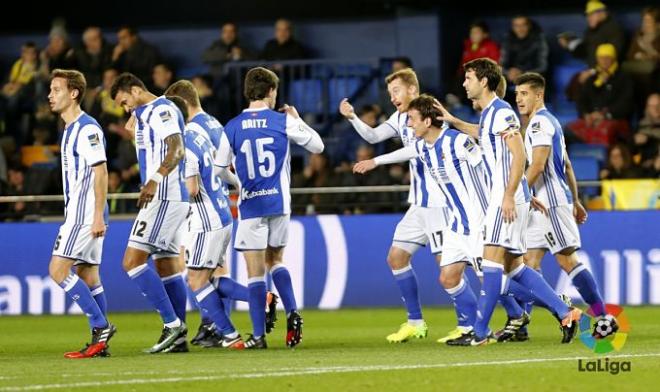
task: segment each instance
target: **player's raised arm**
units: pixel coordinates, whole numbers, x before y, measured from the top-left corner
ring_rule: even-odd
[[[409,145],[393,152],[375,157],[375,158],[358,162],[354,165],[353,172],[356,173],[363,174],[374,169],[378,166],[382,165],[405,162],[417,156],[417,151],[413,145]]]
[[[441,112],[443,114],[437,119],[446,122],[450,124],[456,129],[478,140],[479,136],[479,125],[475,124],[469,123],[454,116],[436,99],[434,102],[434,108]]]
[[[397,135],[396,126],[386,122],[374,128],[363,122],[355,113],[353,106],[349,103],[347,98],[345,98],[340,102],[339,111],[349,121],[364,140],[371,144],[375,144],[398,136]]]
[[[284,104],[281,110],[287,114],[286,121],[286,131],[288,139],[303,147],[309,152],[317,154],[323,152],[324,148],[324,144],[319,134],[301,119],[295,107]]]

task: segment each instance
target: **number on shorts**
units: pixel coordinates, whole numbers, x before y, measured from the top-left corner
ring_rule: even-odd
[[[143,237],[145,229],[146,229],[147,222],[143,221],[136,221],[135,225],[134,225],[132,234],[139,237]]]
[[[556,242],[552,233],[550,232],[548,232],[545,236],[545,237],[548,242],[550,246],[555,246],[556,244]]]
[[[58,250],[62,236],[60,235],[57,236],[54,246],[54,249],[55,251]]]
[[[432,238],[434,243],[434,247],[439,248],[437,247],[442,247],[443,241],[442,231],[438,231],[434,233],[432,233]]]

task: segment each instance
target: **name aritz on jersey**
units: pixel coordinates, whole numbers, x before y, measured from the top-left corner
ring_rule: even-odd
[[[279,194],[279,192],[277,188],[272,188],[268,189],[262,189],[255,191],[251,191],[251,192],[245,189],[242,189],[241,194],[241,199],[244,200],[253,199],[251,198],[266,196]]]
[[[263,128],[267,128],[267,119],[245,119],[241,121],[242,130],[243,129]]]

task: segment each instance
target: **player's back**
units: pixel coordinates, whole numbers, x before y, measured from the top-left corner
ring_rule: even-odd
[[[287,115],[268,109],[247,109],[229,122],[225,128],[225,133],[234,157],[233,164],[240,182],[241,192],[238,204],[240,217],[244,219],[285,214],[290,214],[290,148],[287,133]]]
[[[452,223],[450,227],[454,232],[465,235],[480,229],[487,207],[487,187],[482,169],[482,162],[481,153],[478,147],[470,137],[454,129],[445,129],[433,145],[429,145],[423,140],[419,140],[416,144],[416,148],[428,170],[446,198],[448,207],[452,213]]]
[[[184,123],[183,116],[175,104],[163,97],[157,97],[156,99],[135,109],[136,122],[135,141],[142,184],[146,184],[159,168],[168,152],[168,147],[164,139],[174,134],[179,134],[183,138]],[[188,201],[188,195],[184,182],[184,160],[182,159],[177,168],[171,171],[158,186],[156,196],[157,200]]]
[[[545,167],[543,171],[533,186],[534,195],[540,199],[546,206],[555,207],[561,205],[573,204],[573,200],[567,182],[565,167],[567,152],[562,128],[559,122],[546,108],[542,108],[530,119],[525,136],[525,146],[529,163],[533,163],[533,148],[539,146],[548,146],[550,150]]]
[[[203,111],[194,116],[186,126],[198,132],[203,132],[207,133],[209,138],[216,149],[219,148],[220,141],[220,137],[224,129],[221,123],[214,117]]]
[[[106,161],[105,146],[105,139],[99,124],[96,120],[85,112],[81,112],[79,116],[65,128],[61,144],[62,179],[65,202],[65,219],[69,222],[77,224],[92,224],[95,201],[94,184],[95,176],[92,166]],[[107,222],[107,205],[105,211]]]
[[[200,186],[199,193],[194,197],[190,198],[192,213],[190,224],[190,231],[196,232],[217,230],[232,223],[232,219],[228,201],[225,195],[221,181],[214,172],[213,161],[216,151],[211,141],[205,133],[199,132],[188,126],[185,132],[186,158],[186,178],[195,175],[200,176]]]
[[[520,123],[517,116],[508,103],[496,97],[482,112],[479,124],[479,143],[482,149],[484,165],[490,189],[489,200],[499,205],[502,199],[509,180],[512,160],[512,155],[505,141],[505,133],[510,132],[518,132],[520,128]],[[521,181],[516,191],[514,199],[516,204],[521,204],[530,201],[530,194],[526,179],[523,173]]]

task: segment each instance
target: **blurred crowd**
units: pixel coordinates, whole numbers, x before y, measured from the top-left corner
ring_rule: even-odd
[[[50,71],[57,68],[76,68],[85,74],[88,85],[82,108],[98,120],[105,132],[110,176],[109,193],[135,192],[140,187],[133,140],[124,128],[126,116],[110,97],[109,88],[121,72],[132,72],[142,79],[154,94],[162,94],[177,78],[177,71],[170,61],[161,55],[159,48],[146,41],[135,27],[123,26],[116,33],[116,42],[107,42],[100,27],[86,27],[78,41],[69,34],[62,22],[56,22],[51,29],[46,47],[40,48],[33,42],[25,42],[4,79],[0,93],[0,195],[61,194],[58,153],[63,124],[49,109],[47,98]],[[557,94],[565,94],[578,117],[564,125],[568,143],[600,144],[609,147],[609,155],[600,172],[601,179],[626,178],[658,178],[660,171],[660,7],[648,7],[641,12],[638,31],[626,32],[603,2],[588,1],[585,10],[585,31],[580,35],[566,31],[555,38],[558,44],[584,65]],[[274,23],[273,37],[259,50],[241,42],[238,24],[225,22],[218,38],[201,55],[208,72],[190,78],[200,94],[203,108],[224,123],[240,110],[240,103],[233,102],[238,87],[227,82],[226,63],[243,61],[277,61],[309,58],[312,51],[295,38],[290,20],[280,19]],[[491,35],[487,24],[478,20],[469,25],[454,83],[450,83],[445,100],[449,110],[469,115],[472,107],[465,101],[461,64],[476,58],[488,57],[500,63],[509,84],[506,97],[513,104],[513,81],[523,72],[536,71],[550,78],[549,41],[540,25],[524,14],[511,18],[511,30],[499,42]],[[407,184],[408,180],[407,165],[396,165],[376,170],[365,176],[353,176],[350,169],[353,163],[399,147],[395,140],[376,146],[366,145],[347,122],[340,122],[324,137],[332,141],[324,154],[311,156],[307,161],[293,160],[293,187]],[[371,194],[351,193],[339,195],[303,195],[294,197],[294,210],[300,214],[387,212],[402,210],[405,206],[405,193],[385,193]],[[61,212],[59,203],[0,204],[0,214],[7,219],[21,219],[34,213]],[[360,108],[358,114],[365,123],[375,126],[394,110],[383,92],[383,99]],[[111,201],[111,213],[129,213],[135,210],[133,201]],[[414,66],[409,58],[401,57],[392,62],[392,70]]]

